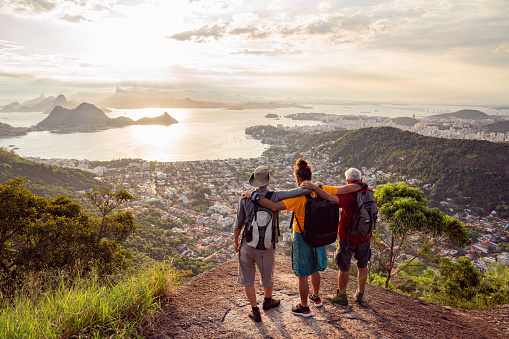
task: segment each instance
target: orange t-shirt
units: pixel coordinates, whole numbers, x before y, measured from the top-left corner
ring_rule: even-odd
[[[293,230],[298,233],[301,233],[299,226],[303,231],[304,227],[305,211],[305,207],[307,200],[307,196],[298,196],[298,197],[282,200],[285,205],[287,211],[293,211],[295,215],[293,222]],[[334,195],[337,193],[337,187],[323,186],[322,189],[327,192]],[[312,191],[311,196],[316,198],[316,193]]]

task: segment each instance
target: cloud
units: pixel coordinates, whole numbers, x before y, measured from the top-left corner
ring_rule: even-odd
[[[22,47],[13,42],[5,40],[0,40],[0,50],[19,50],[23,49]]]
[[[17,0],[14,5],[15,11],[19,12],[38,13],[49,12],[56,8],[57,4],[53,1],[39,0]]]
[[[64,15],[60,17],[62,20],[73,23],[85,22],[89,22],[92,21],[88,19],[81,15]]]
[[[509,43],[507,42],[501,43],[498,47],[493,50],[493,53],[501,55],[509,55]]]
[[[291,49],[283,49],[261,50],[252,50],[244,49],[233,53],[231,54],[238,55],[245,55],[264,56],[268,56],[272,57],[277,56],[281,56],[298,55],[303,54],[303,52],[299,50]]]
[[[193,41],[201,43],[206,42],[208,38],[213,38],[217,40],[222,37],[225,33],[225,27],[218,25],[211,26],[203,26],[195,30],[192,30],[179,33],[173,35],[166,38],[173,39],[179,41]]]

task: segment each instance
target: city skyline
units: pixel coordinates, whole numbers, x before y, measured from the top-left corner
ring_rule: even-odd
[[[116,86],[190,90],[269,98],[303,97],[354,101],[483,105],[506,105],[509,91],[509,19],[504,0],[463,2],[441,1],[331,1],[313,2],[275,0],[261,3],[238,0],[175,0],[171,1],[111,0],[74,1],[52,0],[0,1],[0,105],[16,100],[31,99],[41,93],[49,95],[83,92],[113,93]]]

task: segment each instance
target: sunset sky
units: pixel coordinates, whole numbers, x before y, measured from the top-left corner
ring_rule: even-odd
[[[388,1],[366,0],[322,1],[282,0],[250,1],[234,0],[0,0],[0,104],[31,99],[42,93],[49,95],[82,91],[113,92],[117,86],[124,87],[176,88],[215,91],[230,95],[262,96],[269,98],[301,97],[380,102],[509,105],[509,13],[507,0],[402,0]]]

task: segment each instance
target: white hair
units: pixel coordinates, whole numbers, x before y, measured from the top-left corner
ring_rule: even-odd
[[[361,181],[362,175],[361,171],[355,168],[350,168],[345,171],[345,177],[348,181],[352,182],[356,182]]]

